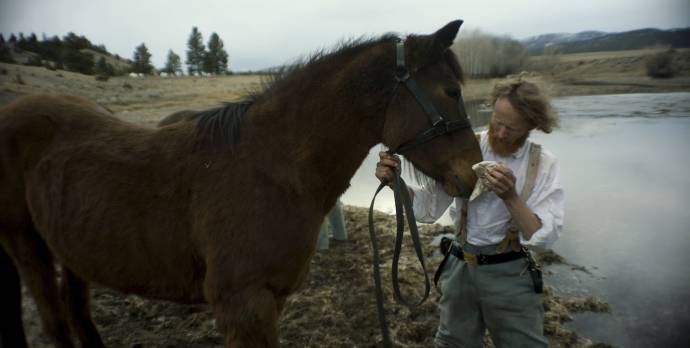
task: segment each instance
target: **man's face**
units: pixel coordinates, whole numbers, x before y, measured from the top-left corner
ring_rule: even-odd
[[[489,125],[489,142],[492,149],[498,156],[506,157],[517,151],[524,143],[528,137],[531,129],[530,125],[513,107],[507,98],[503,97],[496,101],[493,113]]]

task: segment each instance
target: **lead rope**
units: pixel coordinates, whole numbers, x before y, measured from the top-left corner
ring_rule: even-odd
[[[412,206],[412,202],[406,184],[397,171],[395,171],[394,199],[396,208],[396,237],[392,265],[392,283],[394,291],[394,297],[397,302],[411,308],[421,305],[428,298],[430,291],[430,282],[427,272],[420,240]],[[418,259],[421,265],[425,278],[425,292],[423,298],[419,301],[415,303],[408,302],[402,295],[400,291],[398,276],[398,267],[402,246],[402,242],[404,231],[405,216],[402,215],[406,215],[412,241]],[[381,329],[383,341],[383,346],[387,348],[392,347],[392,343],[388,326],[385,314],[383,291],[381,283],[380,266],[380,255],[374,227],[373,214],[374,203],[377,195],[387,184],[381,183],[377,189],[371,202],[368,219],[370,237],[372,245],[372,260],[374,271],[375,292],[377,304],[378,318]]]

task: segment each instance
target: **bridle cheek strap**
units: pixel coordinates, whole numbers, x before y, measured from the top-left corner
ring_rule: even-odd
[[[402,143],[390,151],[390,153],[403,153],[423,144],[439,136],[463,129],[472,127],[466,112],[462,95],[459,96],[458,107],[459,112],[464,118],[460,120],[449,121],[441,115],[430,101],[430,100],[416,82],[411,76],[405,64],[404,45],[404,41],[399,38],[396,42],[396,70],[395,77],[399,84],[405,85],[415,99],[429,118],[432,126],[412,139]]]
[[[430,282],[426,268],[424,256],[413,210],[412,201],[406,184],[400,176],[400,172],[395,171],[394,196],[396,211],[396,235],[391,274],[394,297],[397,302],[409,307],[414,307],[420,305],[428,298],[430,290]],[[396,70],[395,75],[397,82],[395,89],[401,84],[407,87],[429,118],[432,126],[412,139],[403,143],[396,148],[388,151],[389,154],[402,153],[410,150],[428,142],[437,137],[462,129],[472,128],[465,111],[462,96],[460,96],[458,105],[460,113],[465,118],[455,121],[447,121],[436,109],[409,73],[405,65],[403,41],[399,39],[396,43]],[[415,251],[425,277],[425,289],[422,298],[416,302],[407,301],[402,295],[400,290],[398,273],[405,222],[406,219]],[[381,282],[379,249],[375,231],[373,216],[374,203],[377,195],[387,185],[381,184],[377,189],[371,202],[368,219],[370,237],[372,245],[374,281],[379,323],[381,328],[384,347],[392,347],[392,343],[385,314],[383,290]]]

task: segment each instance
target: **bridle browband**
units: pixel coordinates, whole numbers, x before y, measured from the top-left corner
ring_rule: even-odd
[[[410,308],[420,305],[428,298],[430,290],[430,283],[426,268],[418,230],[412,206],[412,201],[406,185],[399,172],[395,171],[393,188],[394,192],[396,211],[396,236],[392,264],[392,284],[396,301]],[[458,109],[464,118],[450,122],[440,114],[423,91],[411,76],[405,64],[404,49],[404,41],[398,37],[396,41],[396,66],[395,77],[397,81],[391,101],[400,84],[405,85],[427,115],[432,125],[429,129],[421,132],[414,138],[404,142],[395,148],[388,151],[388,154],[403,153],[424,144],[437,137],[462,129],[471,128],[471,124],[465,110],[462,95],[459,95]],[[415,303],[411,303],[404,299],[400,291],[398,277],[398,267],[404,231],[405,217],[408,224],[416,255],[421,265],[425,278],[425,291],[421,300]],[[381,183],[377,189],[371,202],[368,219],[370,237],[372,245],[372,259],[379,324],[381,328],[384,347],[393,347],[385,315],[383,292],[381,283],[379,250],[374,228],[373,213],[374,202],[378,194],[387,184]]]

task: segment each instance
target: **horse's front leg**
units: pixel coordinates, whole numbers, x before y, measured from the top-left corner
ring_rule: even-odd
[[[225,338],[227,347],[238,348],[261,347],[274,348],[279,347],[277,319],[284,299],[276,299],[273,292],[263,287],[248,287],[238,293],[222,295],[217,300],[211,302],[218,330]]]

